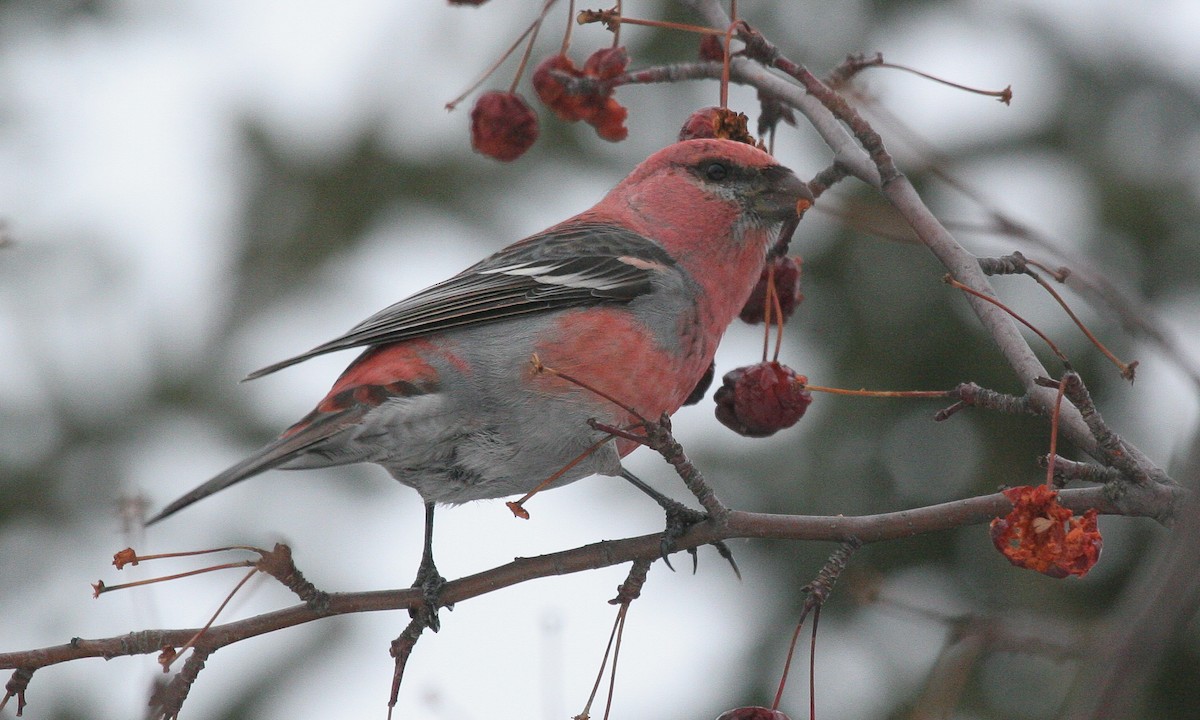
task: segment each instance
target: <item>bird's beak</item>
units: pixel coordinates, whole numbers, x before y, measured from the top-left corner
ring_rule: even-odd
[[[754,213],[769,221],[778,222],[802,213],[814,203],[814,197],[808,186],[785,167],[776,165],[765,168],[761,173],[759,190],[753,195],[752,208]]]

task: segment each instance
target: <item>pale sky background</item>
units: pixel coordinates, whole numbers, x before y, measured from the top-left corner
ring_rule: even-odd
[[[253,116],[301,158],[338,152],[368,124],[379,123],[397,154],[426,159],[469,156],[467,107],[448,115],[442,105],[472,81],[534,14],[536,2],[495,0],[480,9],[452,8],[437,0],[111,2],[104,18],[51,25],[32,3],[0,25],[0,212],[16,245],[0,252],[0,459],[13,468],[36,462],[57,429],[43,402],[48,386],[66,385],[81,408],[120,408],[133,389],[147,382],[151,358],[187,359],[222,309],[212,299],[229,263],[250,172],[234,123]],[[945,152],[981,132],[999,142],[1037,130],[1053,94],[1088,90],[1062,87],[1053,57],[1035,54],[1026,34],[1032,25],[1086,49],[1115,71],[1131,59],[1160,68],[1191,87],[1200,86],[1200,4],[1187,0],[1142,3],[1028,0],[1006,3],[968,2],[922,10],[872,34],[864,47],[846,47],[864,12],[857,2],[808,3],[789,45],[828,54],[879,50],[893,60],[984,87],[1015,86],[1011,109],[896,73],[871,75],[868,87]],[[102,577],[111,584],[159,572],[153,565],[116,574],[107,563],[127,543],[108,498],[142,491],[157,508],[241,456],[245,449],[191,416],[162,417],[155,432],[122,449],[126,467],[92,472],[86,452],[64,464],[62,482],[95,484],[98,505],[73,528],[30,524],[5,533],[0,554],[0,652],[152,627],[200,625],[236,580],[233,574],[91,599],[88,583]],[[473,221],[411,206],[369,230],[370,238],[299,305],[281,305],[234,340],[239,364],[222,370],[231,388],[246,372],[330,338],[373,312],[511,242],[587,207],[642,158],[673,138],[680,110],[646,101],[653,90],[629,89],[631,138],[618,146],[585,140],[611,157],[608,170],[581,175],[564,163],[535,180],[481,158],[471,160],[492,174],[477,194],[480,208],[505,208],[486,238]],[[421,639],[407,672],[396,717],[421,720],[565,718],[581,711],[615,613],[608,604],[627,567],[523,584],[443,611],[443,631]],[[336,482],[320,473],[255,478],[153,528],[138,550],[156,551],[287,540],[308,578],[327,591],[406,586],[419,558],[421,506],[415,495],[368,468]],[[709,548],[701,551],[700,573],[653,571],[626,627],[615,718],[705,718],[726,709],[723,678],[734,678],[768,607],[761,603],[811,579],[769,577],[747,543],[738,542],[741,584]],[[408,621],[403,612],[333,619],[246,642],[214,654],[184,707],[185,718],[213,717],[264,668],[279,667],[253,714],[261,719],[383,717],[392,673],[388,645]],[[501,503],[478,503],[440,513],[436,549],[441,572],[455,578],[525,556],[659,529],[658,510],[614,479],[593,479],[536,498],[531,523],[515,522]],[[944,637],[928,625],[865,611],[854,616],[855,627],[823,623],[818,677],[820,717],[869,718],[885,711],[888,694],[921,683]],[[1087,253],[1091,194],[1068,158],[1010,156],[957,168],[996,203],[1077,251]],[[89,718],[138,718],[158,668],[151,657],[76,662],[40,670],[33,678],[26,717],[41,718],[71,708]],[[1197,423],[1196,389],[1152,347],[1137,348],[1142,367],[1135,393],[1112,399],[1125,415],[1145,422],[1125,429],[1152,457],[1173,458]],[[262,415],[283,428],[309,410],[351,356],[322,358],[234,390],[254,398]],[[1128,172],[1166,172],[1200,193],[1200,129],[1188,133],[1097,138],[1128,147]],[[756,447],[718,427],[707,404],[679,414],[679,439],[744,454]],[[1194,296],[1163,302],[1164,322],[1200,357],[1200,317]],[[783,133],[777,155],[807,178],[827,160],[810,138]],[[294,604],[284,589],[266,582],[226,611],[226,619]],[[717,361],[725,370],[754,360],[758,330],[735,326]],[[818,379],[825,363],[819,347],[788,347],[784,357]],[[889,577],[897,592],[949,585],[936,571]],[[796,718],[807,712],[803,660],[783,706]],[[664,487],[673,481],[666,468],[642,451],[631,467]],[[681,91],[696,107],[716,102],[716,85],[698,83]],[[955,218],[973,211],[961,198],[935,193],[930,201]],[[1058,312],[1045,306],[1030,317],[1052,333],[1069,327]],[[1113,118],[1144,121],[1136,97]],[[542,41],[548,53],[562,25],[557,11]],[[803,443],[804,427],[766,442]],[[580,48],[604,41],[591,29],[580,34]],[[739,4],[752,22],[763,0]],[[811,218],[815,244],[829,218]],[[883,441],[905,446],[904,427]],[[949,588],[937,602],[958,607]],[[511,64],[491,86],[507,85]],[[981,254],[1010,248],[980,244]]]

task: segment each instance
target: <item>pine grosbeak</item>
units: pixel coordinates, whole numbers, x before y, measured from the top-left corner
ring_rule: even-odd
[[[587,420],[622,427],[636,421],[621,408],[572,382],[532,367],[534,353],[544,365],[581,380],[653,419],[678,410],[710,369],[719,340],[750,294],[783,221],[794,214],[797,201],[812,198],[805,184],[766,153],[740,142],[699,138],[674,144],[650,156],[594,207],[543,232],[517,242],[455,276],[375,314],[340,337],[250,375],[253,379],[321,354],[366,346],[313,411],[257,452],[168,505],[149,522],[159,521],[196,501],[270,468],[307,469],[363,462],[381,464],[396,480],[417,490],[426,505],[426,546],[417,584],[439,583],[430,548],[434,505],[502,497],[532,490],[604,437]],[[554,482],[554,488],[593,474],[622,475],[620,459],[636,447],[629,439],[606,442]]]

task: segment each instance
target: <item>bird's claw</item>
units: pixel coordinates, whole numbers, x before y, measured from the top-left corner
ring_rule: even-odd
[[[669,555],[675,551],[675,541],[695,525],[709,520],[709,514],[691,508],[668,498],[663,505],[666,515],[666,526],[660,544],[660,553],[665,565],[674,572],[674,568],[669,559]],[[722,557],[729,562],[736,576],[741,579],[740,571],[727,544],[723,541],[715,541],[711,543]],[[698,570],[698,550],[694,547],[686,549],[693,559],[693,574]]]
[[[423,596],[423,602],[421,606],[409,610],[410,617],[427,627],[435,633],[440,630],[439,608],[443,606],[453,611],[453,603],[442,603],[441,593],[448,581],[437,571],[436,566],[430,561],[427,565],[424,561],[419,569],[412,587],[421,589]]]

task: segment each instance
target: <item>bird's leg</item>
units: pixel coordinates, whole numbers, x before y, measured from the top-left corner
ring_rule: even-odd
[[[447,580],[439,573],[434,562],[432,548],[434,511],[435,507],[434,502],[425,502],[424,546],[421,561],[412,587],[421,589],[424,595],[424,606],[409,610],[411,618],[418,619],[436,633],[440,628],[438,610],[441,605],[441,592]],[[451,603],[445,606],[453,610]]]
[[[680,537],[693,526],[709,519],[709,514],[690,508],[658,491],[622,467],[621,477],[653,499],[662,507],[666,514],[666,525],[661,542],[660,550],[664,563],[673,570],[668,555],[674,551],[675,540]],[[722,557],[726,559],[740,579],[740,572],[729,548],[723,541],[711,542]],[[693,560],[693,573],[697,567],[697,553],[695,548],[687,549]]]

